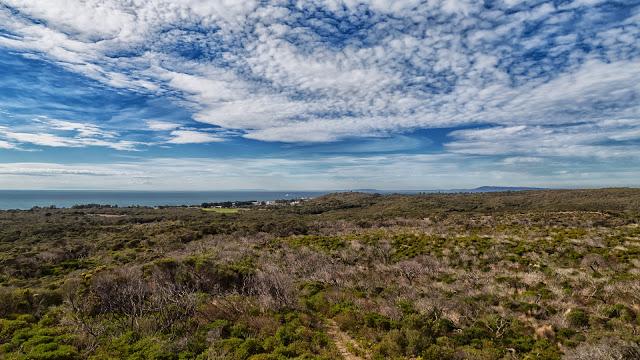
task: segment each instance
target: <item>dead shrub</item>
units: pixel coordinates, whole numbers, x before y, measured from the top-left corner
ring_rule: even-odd
[[[567,352],[565,358],[568,360],[635,360],[640,359],[640,345],[637,343],[630,342],[614,338],[607,338],[595,343],[582,343],[574,349]]]
[[[295,284],[290,274],[274,265],[268,264],[259,269],[253,277],[249,279],[248,289],[250,294],[257,297],[259,305],[263,311],[268,310],[278,310],[288,308],[292,308],[296,303]]]

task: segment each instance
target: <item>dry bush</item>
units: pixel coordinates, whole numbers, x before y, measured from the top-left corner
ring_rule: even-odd
[[[393,265],[392,268],[395,269],[400,278],[404,279],[410,286],[417,285],[438,277],[447,268],[447,264],[439,259],[428,255],[424,255],[401,261]]]
[[[112,313],[125,315],[126,317],[131,318],[133,322],[144,314],[145,302],[149,297],[151,293],[150,288],[144,280],[142,272],[139,268],[123,268],[112,271],[107,271],[96,274],[92,279],[90,287],[90,291],[96,299],[94,311],[100,314]]]
[[[590,272],[597,273],[607,270],[611,266],[602,255],[596,254],[586,254],[582,259],[580,263],[581,268]]]
[[[282,269],[274,265],[266,264],[261,267],[249,281],[248,288],[250,294],[257,297],[259,305],[263,311],[272,310],[277,310],[291,308],[296,304],[296,285],[291,275]]]
[[[117,323],[124,329],[136,330],[145,333],[162,332],[170,330],[173,326],[191,317],[195,312],[197,305],[197,301],[195,293],[164,278],[157,276],[145,277],[139,267],[129,267],[108,271],[103,271],[96,274],[87,282],[79,279],[72,279],[66,282],[64,286],[65,305],[71,312],[70,320],[80,325],[82,331],[97,336],[101,326],[94,321],[99,318],[106,317]]]
[[[151,289],[151,295],[145,311],[152,314],[150,321],[150,326],[146,332],[156,331],[161,332],[165,332],[171,329],[175,324],[180,324],[190,318],[196,311],[198,303],[196,294],[189,289],[182,287],[170,282],[160,282],[153,279],[150,285]]]
[[[405,260],[393,265],[400,277],[407,282],[409,286],[413,286],[416,279],[421,277],[430,272],[424,265],[417,261],[413,259],[409,260]]]
[[[261,260],[261,264],[267,265],[272,264],[282,264],[288,274],[294,278],[303,281],[318,281],[324,283],[329,283],[333,282],[335,273],[336,260],[324,253],[315,251],[305,247],[301,247],[293,251],[289,251],[278,253],[276,257],[266,257]]]
[[[363,229],[351,221],[343,220],[336,220],[334,221],[315,221],[310,225],[310,229],[315,231],[317,234],[327,236],[334,236],[353,233]]]
[[[219,319],[223,319],[231,321],[235,321],[246,313],[250,313],[250,309],[255,308],[255,301],[249,297],[237,294],[228,294],[223,296],[217,296],[212,298],[200,306],[198,310],[199,315],[205,322],[211,322]]]
[[[548,324],[544,324],[546,325],[542,325],[535,328],[535,334],[537,338],[542,339],[546,339],[553,340],[555,337],[555,331],[552,325]]]
[[[595,343],[582,343],[574,349],[567,352],[565,356],[565,360],[635,360],[640,359],[640,345],[638,344],[614,338],[607,338]]]

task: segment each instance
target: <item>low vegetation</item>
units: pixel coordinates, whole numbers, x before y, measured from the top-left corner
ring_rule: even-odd
[[[248,206],[242,211],[220,211],[227,208],[120,208],[81,206],[71,209],[40,209],[0,212],[0,359],[337,359],[640,359],[640,189],[606,189],[602,190],[540,191],[483,194],[377,195],[354,193],[333,194],[294,205]]]
[[[224,214],[233,214],[246,209],[240,208],[219,207],[218,207],[215,207],[211,208],[203,208],[203,211],[207,211],[212,212]]]

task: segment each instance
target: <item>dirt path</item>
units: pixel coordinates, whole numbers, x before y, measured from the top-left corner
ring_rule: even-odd
[[[356,355],[351,352],[350,348],[359,348],[356,342],[347,334],[340,330],[338,326],[333,319],[327,319],[327,331],[328,335],[332,338],[338,350],[342,357],[346,360],[365,360],[365,358]]]

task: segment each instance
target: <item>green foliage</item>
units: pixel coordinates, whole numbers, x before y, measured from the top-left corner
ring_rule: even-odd
[[[562,354],[556,346],[547,340],[543,339],[535,342],[532,349],[528,354],[524,356],[523,360],[559,360],[562,358]]]
[[[577,309],[572,309],[566,313],[566,320],[569,325],[576,328],[585,327],[589,326],[589,317],[587,313],[582,309],[575,308]]]
[[[0,343],[8,343],[13,336],[14,333],[18,330],[30,327],[33,321],[29,315],[26,315],[14,320],[4,319],[0,319]]]
[[[634,311],[626,305],[622,304],[617,304],[606,307],[604,311],[604,316],[605,316],[611,319],[620,319],[627,322],[631,322],[636,319],[636,315]]]
[[[72,345],[74,337],[66,334],[62,328],[49,328],[29,323],[19,318],[12,323],[2,320],[2,327],[5,338],[11,336],[10,340],[0,346],[0,358],[4,353],[4,358],[11,359],[57,360],[66,360],[79,359],[80,355],[77,349]]]
[[[238,324],[231,326],[230,331],[224,331],[220,333],[221,338],[215,341],[207,351],[210,356],[218,356],[229,359],[236,359],[240,360],[253,359],[309,358],[332,358],[335,354],[332,350],[328,336],[316,325],[316,319],[300,313],[285,313],[276,315],[281,324],[272,334],[265,334],[261,337],[257,337],[248,332],[246,327],[235,328]]]
[[[305,308],[313,312],[327,312],[330,306],[330,305],[326,298],[325,285],[321,283],[317,282],[311,282],[302,284],[300,298],[301,296],[301,303],[303,303]]]
[[[154,336],[143,337],[133,332],[127,332],[108,342],[95,354],[90,357],[93,359],[111,359],[115,358],[122,359],[140,360],[145,359],[172,360],[178,358],[168,339]]]
[[[289,238],[289,243],[294,246],[305,246],[324,251],[329,252],[340,250],[346,246],[345,240],[340,237],[335,237],[312,235],[304,235],[300,236],[296,236]]]
[[[429,345],[422,353],[420,357],[424,360],[446,360],[455,359],[455,348],[449,344],[449,346],[437,343]],[[436,342],[442,342],[441,340]]]
[[[556,334],[556,337],[559,342],[568,347],[576,347],[580,343],[586,340],[585,336],[580,332],[574,329],[568,328],[559,328]]]
[[[392,241],[393,253],[392,257],[396,262],[404,259],[408,259],[428,253],[439,251],[447,239],[421,234],[406,233],[408,234],[398,234],[394,236]]]

